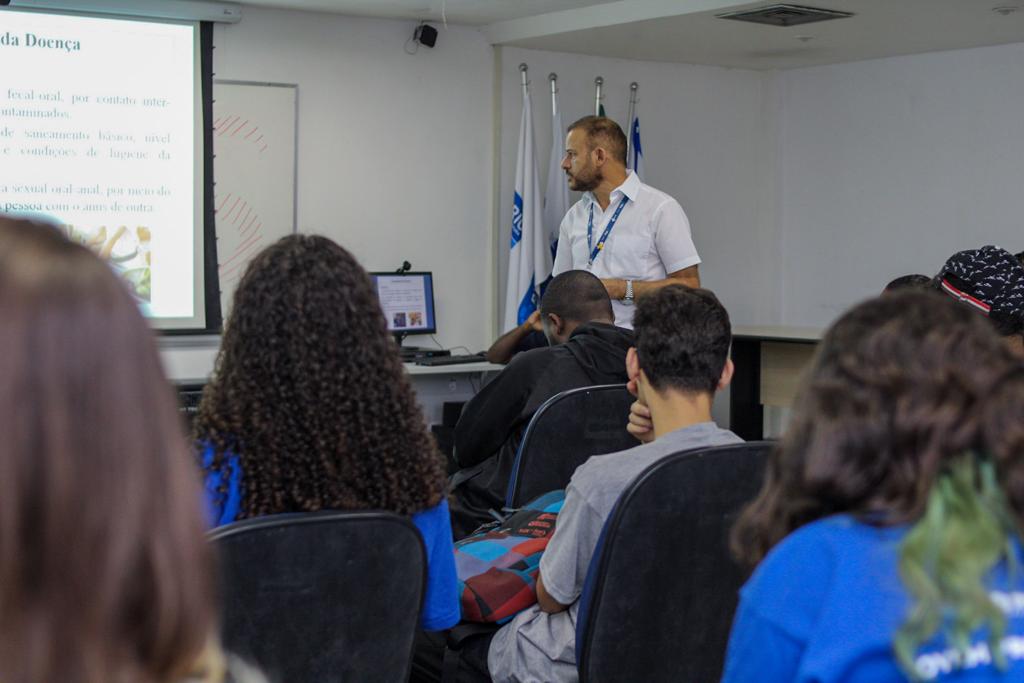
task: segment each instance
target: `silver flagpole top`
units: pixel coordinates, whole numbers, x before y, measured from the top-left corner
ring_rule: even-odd
[[[527,75],[528,67],[526,63],[522,63],[518,66],[521,73],[522,87],[526,88],[528,84]]]
[[[551,82],[557,81],[557,77],[558,78],[556,73],[550,73],[549,76],[549,81],[553,81]]]
[[[595,84],[599,86],[603,84],[603,78],[599,76],[595,78]]]
[[[634,92],[638,90],[638,83],[633,81],[630,85],[630,90]]]

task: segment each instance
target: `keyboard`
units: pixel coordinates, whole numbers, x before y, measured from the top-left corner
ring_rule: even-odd
[[[203,391],[203,385],[182,385],[176,387],[178,395],[179,405],[179,410],[184,416],[190,427],[198,413]]]
[[[470,354],[466,355],[458,355],[440,356],[420,358],[415,361],[415,365],[426,366],[441,366],[471,363],[486,362],[485,356],[481,354]]]

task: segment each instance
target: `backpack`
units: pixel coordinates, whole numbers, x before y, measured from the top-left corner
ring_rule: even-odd
[[[483,526],[471,536],[455,543],[455,558],[459,587],[462,617],[464,621],[500,624],[506,622],[518,613],[536,603],[535,585],[541,557],[554,531],[557,516],[564,502],[565,491],[557,490],[540,496],[500,521]]]

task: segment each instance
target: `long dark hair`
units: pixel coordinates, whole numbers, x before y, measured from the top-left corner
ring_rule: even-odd
[[[189,456],[185,435],[149,329],[128,292],[105,263],[82,246],[70,243],[49,225],[0,217],[0,435],[0,680],[16,683],[165,683],[185,675],[214,629],[211,553],[204,538],[198,475]]]
[[[237,288],[212,382],[205,391],[196,422],[196,439],[214,446],[214,468],[228,474],[228,453],[238,456],[243,474],[242,517],[293,511],[378,508],[409,514],[437,505],[445,485],[444,463],[426,426],[367,274],[349,252],[325,237],[295,234],[284,238],[254,258]]]
[[[1018,534],[1024,517],[1024,429],[1024,368],[981,315],[927,291],[887,294],[860,304],[842,316],[825,335],[796,400],[789,428],[773,454],[762,491],[742,514],[733,531],[733,549],[740,558],[755,564],[785,536],[802,525],[831,514],[849,513],[875,526],[911,525],[900,549],[900,576],[914,600],[914,607],[894,638],[895,653],[907,674],[916,678],[913,657],[919,645],[950,623],[948,643],[964,643],[974,628],[987,623],[993,640],[999,640],[1006,620],[982,588],[983,576],[1008,553],[1008,539]]]

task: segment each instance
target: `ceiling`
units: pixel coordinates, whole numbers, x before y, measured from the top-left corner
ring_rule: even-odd
[[[243,0],[243,4],[333,12],[343,14],[441,22],[443,10],[448,22],[478,27],[492,44],[631,59],[702,64],[758,69],[781,69],[1024,41],[1024,0],[789,0],[794,4],[851,12],[854,17],[782,28],[721,19],[716,14],[772,4],[768,2],[736,3],[730,0],[449,0],[337,0]],[[1003,14],[993,10],[998,7],[1014,10]]]
[[[616,0],[443,0],[360,0],[235,0],[244,5],[329,12],[349,15],[385,18],[393,18],[442,22],[442,9],[448,22],[455,24],[482,26],[491,23],[545,14],[555,11],[570,10],[588,6],[611,3]]]

